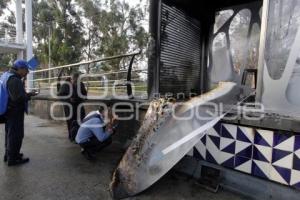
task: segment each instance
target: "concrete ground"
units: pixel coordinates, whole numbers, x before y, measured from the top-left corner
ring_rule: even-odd
[[[119,143],[114,143],[109,147],[98,154],[97,163],[88,162],[80,153],[80,148],[76,145],[69,142],[67,138],[65,125],[43,120],[33,116],[26,116],[25,136],[22,151],[25,155],[30,157],[30,163],[16,167],[7,167],[5,163],[0,162],[0,200],[16,200],[20,199],[25,200],[89,200],[102,200],[111,199],[108,189],[111,175],[123,153]],[[144,193],[131,199],[136,200],[151,200],[155,199],[172,200],[182,200],[187,199],[194,200],[198,199],[205,200],[239,200],[244,198],[236,194],[221,190],[215,194],[207,191],[201,188],[185,176],[171,172]],[[0,150],[1,159],[2,159],[4,150],[4,125],[0,124],[0,139],[1,143]]]

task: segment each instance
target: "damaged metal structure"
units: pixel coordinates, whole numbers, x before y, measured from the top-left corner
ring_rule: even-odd
[[[167,107],[173,103],[156,100],[152,102],[137,136],[125,154],[114,174],[111,189],[114,198],[123,198],[134,195],[144,190],[160,178],[186,154],[191,150],[188,155],[199,160],[266,180],[267,181],[288,186],[291,190],[300,189],[300,99],[299,91],[300,85],[299,67],[300,63],[300,15],[298,11],[300,7],[300,2],[296,0],[213,0],[208,2],[192,0],[152,0],[150,4],[150,35],[148,83],[148,93],[150,98],[171,96],[185,103],[174,112],[183,116],[191,111],[193,107],[186,107],[191,104],[197,107],[201,107],[201,102],[216,102],[225,104],[225,111],[215,118],[221,118],[224,113],[234,116],[212,124],[198,135],[169,155],[161,155],[164,149],[183,138],[209,122],[195,119],[178,122],[166,112],[161,109]],[[257,121],[239,114],[240,107],[237,103],[247,96],[246,103],[252,103],[254,110],[250,115],[255,116],[261,116]],[[205,106],[200,112],[205,113],[213,108]],[[211,90],[215,97],[204,100]],[[259,105],[263,106],[265,110],[254,111]],[[234,90],[228,89],[228,84],[234,84]],[[244,88],[251,88],[256,93],[251,93]],[[218,87],[220,82],[230,82],[222,86]],[[191,96],[197,96],[188,101]]]
[[[220,119],[224,117],[224,113],[220,112],[216,113],[216,110],[212,103],[218,104],[222,102],[226,102],[230,105],[234,105],[238,102],[237,98],[231,98],[239,95],[240,89],[235,83],[223,82],[215,89],[205,94],[178,105],[171,100],[161,99],[152,101],[146,114],[145,119],[136,137],[128,149],[115,172],[113,176],[113,180],[111,186],[111,190],[113,197],[120,199],[135,195],[145,190],[165,174],[183,157],[187,154],[194,145],[205,135],[205,131],[214,126]]]

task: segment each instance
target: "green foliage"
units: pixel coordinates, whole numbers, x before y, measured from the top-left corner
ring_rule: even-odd
[[[11,67],[12,63],[16,58],[16,56],[12,54],[0,54],[0,72],[5,71]]]
[[[45,0],[39,1],[35,0],[34,3],[34,14],[33,18],[34,28],[34,35],[35,41],[38,45],[36,51],[36,55],[46,64],[49,56],[49,43],[50,41],[51,53],[51,61],[53,65],[62,65],[71,63],[78,62],[82,59],[82,49],[85,43],[83,36],[82,23],[78,13],[74,10],[74,6],[71,4],[71,0],[60,1],[56,0],[46,1]]]
[[[2,15],[4,10],[7,6],[7,5],[10,0],[0,0],[0,17]]]
[[[146,16],[145,9],[139,4],[134,7],[122,0],[50,0],[33,0],[33,28],[34,54],[38,56],[42,67],[48,66],[49,52],[49,45],[51,52],[51,62],[52,66],[56,66],[78,62],[82,60],[89,60],[102,57],[113,56],[143,50],[146,46],[148,35],[143,25]],[[115,71],[119,70],[121,61],[123,66],[123,60],[120,59],[95,65],[93,70],[99,71],[97,68],[101,68],[100,71]],[[14,27],[15,21],[15,17],[12,11],[9,16],[6,17],[6,21],[1,23],[0,29],[4,27]],[[1,10],[6,7],[9,0],[0,0],[0,6]],[[92,65],[87,67],[90,72],[89,67],[93,67]],[[144,55],[139,58],[142,59]]]
[[[96,1],[88,0],[77,0],[77,3],[83,8],[83,16],[88,20],[87,31],[87,47],[91,46],[95,48],[85,48],[86,57],[90,58],[97,57],[106,57],[124,54],[131,52],[142,50],[145,48],[149,36],[143,26],[143,22],[145,22],[145,16],[146,14],[141,5],[139,4],[134,7],[130,7],[130,5],[124,1],[114,0],[100,0]],[[120,60],[114,60],[107,63],[105,68],[115,71],[120,69]],[[107,67],[108,64],[111,67]]]

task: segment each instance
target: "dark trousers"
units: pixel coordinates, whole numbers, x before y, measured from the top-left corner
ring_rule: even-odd
[[[87,142],[79,144],[82,148],[90,153],[93,153],[101,151],[102,149],[108,146],[112,143],[112,138],[110,137],[105,140],[106,141],[101,142],[94,136],[95,137],[91,137]]]
[[[7,120],[5,124],[5,153],[7,156],[8,160],[16,160],[18,157],[22,144],[24,136],[24,111],[9,111],[7,114]]]
[[[77,123],[78,117],[77,118],[78,113],[77,115],[77,110],[79,106],[79,104],[71,104],[72,106],[71,105],[72,113],[73,113],[70,119],[66,120],[68,132],[69,139],[72,140],[73,140],[72,137],[72,132],[71,134],[72,127],[72,123],[73,125],[75,120]],[[64,112],[66,117],[68,117],[69,116],[71,111],[69,106],[64,106]],[[83,120],[85,116],[85,110],[83,106],[80,111],[80,120]],[[77,124],[79,127],[78,123]]]

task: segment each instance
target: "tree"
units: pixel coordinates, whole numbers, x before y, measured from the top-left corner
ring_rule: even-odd
[[[0,54],[0,72],[1,72],[5,71],[9,69],[10,66],[11,68],[12,62],[16,59],[16,55],[12,54]]]
[[[3,18],[4,20],[0,22],[0,39],[6,39],[6,38],[14,40],[15,36],[16,36],[15,23],[15,16],[13,11],[9,10],[7,6],[10,1],[11,0],[0,0],[0,16],[4,17]],[[16,59],[16,55],[12,54],[0,54],[0,71],[2,71],[7,70],[10,65],[11,67],[12,62]],[[6,10],[8,11],[8,15],[6,16],[2,16],[4,14],[4,10]]]
[[[148,36],[143,25],[146,14],[144,8],[139,4],[133,7],[123,0],[66,0],[62,1],[58,0],[33,0],[33,32],[34,54],[38,56],[42,67],[46,67],[48,62],[49,54],[49,43],[51,52],[51,63],[56,66],[78,62],[82,60],[119,55],[139,50],[143,50],[146,46]],[[102,70],[108,71],[112,70],[117,72],[120,68],[120,63],[125,64],[125,61],[120,59],[109,62],[98,64]],[[12,11],[3,25],[7,27],[11,26],[14,27],[15,21],[15,17]],[[0,6],[5,7],[9,0],[2,0]],[[144,58],[144,53],[140,58]]]
[[[7,5],[10,0],[1,0],[0,3],[0,17],[4,12],[4,11],[7,7]]]
[[[82,49],[85,44],[85,41],[83,37],[82,24],[81,20],[78,14],[75,9],[75,5],[72,4],[72,0],[68,0],[62,1],[55,0],[47,1],[43,0],[39,1],[35,0],[34,3],[34,14],[33,18],[34,28],[34,37],[37,44],[36,52],[40,58],[42,58],[44,63],[46,63],[49,56],[49,52],[48,47],[50,41],[51,53],[51,62],[55,65],[61,65],[73,63],[78,62],[82,59]],[[51,31],[50,38],[49,37],[49,31]]]
[[[87,41],[87,45],[84,51],[88,59],[95,57],[106,57],[124,54],[139,50],[143,50],[146,46],[148,36],[144,27],[143,24],[146,14],[140,3],[134,7],[132,7],[124,1],[114,0],[99,0],[95,1],[89,0],[77,0],[78,3],[83,10],[83,17],[88,21],[85,28],[88,36]],[[107,70],[119,71],[120,65],[121,60],[114,60],[106,63],[101,66]]]

